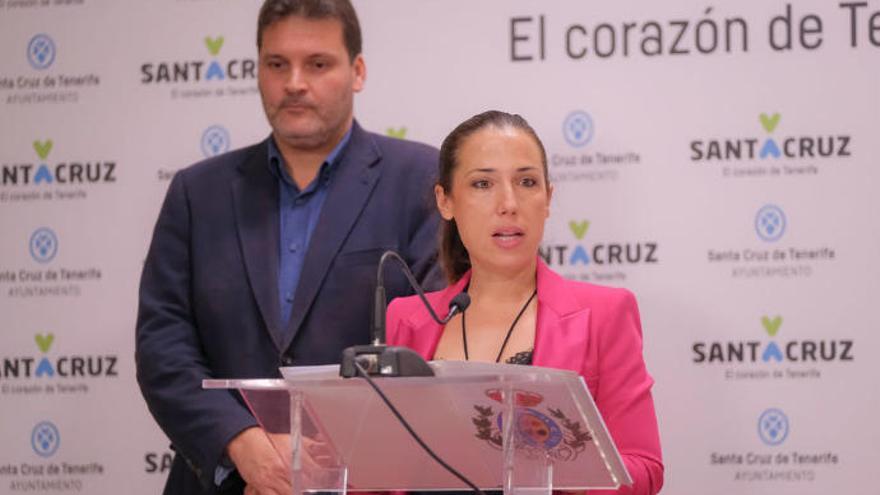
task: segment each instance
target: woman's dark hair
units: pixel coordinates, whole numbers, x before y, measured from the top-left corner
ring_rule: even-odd
[[[444,140],[440,148],[439,163],[438,184],[448,196],[452,191],[452,177],[458,165],[458,153],[463,143],[468,137],[485,128],[491,127],[499,129],[510,128],[521,130],[534,139],[540,151],[545,182],[549,185],[546,151],[537,134],[524,118],[519,115],[495,110],[490,110],[471,117],[457,126]],[[440,250],[440,260],[450,284],[457,282],[471,267],[469,255],[461,239],[455,220],[444,220],[441,227]]]
[[[362,35],[357,15],[349,0],[265,0],[259,12],[257,32],[257,47],[261,49],[263,32],[267,27],[276,22],[291,16],[296,16],[314,20],[327,19],[335,19],[341,23],[343,30],[343,39],[351,62],[362,52]]]

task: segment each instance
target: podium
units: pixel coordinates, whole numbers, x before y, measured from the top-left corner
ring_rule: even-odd
[[[483,490],[502,490],[507,495],[549,495],[552,490],[613,489],[633,483],[582,378],[574,372],[530,366],[466,362],[440,361],[430,363],[436,377],[373,378],[378,386],[432,451]],[[363,378],[340,379],[338,365],[323,366],[281,368],[283,379],[205,380],[202,387],[212,389],[237,389],[279,453],[291,467],[294,492],[405,491],[471,490],[430,457],[415,441],[374,390]]]

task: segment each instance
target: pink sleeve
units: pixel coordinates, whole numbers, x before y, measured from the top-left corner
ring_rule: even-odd
[[[642,333],[637,305],[634,297],[629,291],[615,290],[613,294],[601,307],[596,307],[591,322],[591,334],[595,340],[595,354],[598,361],[598,383],[595,396],[597,405],[634,482],[633,486],[623,486],[615,491],[590,491],[591,494],[612,494],[655,495],[663,485],[663,467],[658,428],[651,391],[653,380],[647,371],[642,354]]]

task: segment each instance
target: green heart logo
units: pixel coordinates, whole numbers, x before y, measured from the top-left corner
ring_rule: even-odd
[[[590,222],[588,220],[584,220],[579,222],[574,221],[570,221],[568,225],[572,233],[573,233],[577,240],[582,240],[590,226]]]
[[[774,113],[771,117],[763,113],[759,117],[762,125],[765,130],[769,133],[773,132],[777,126],[782,116],[778,113]]]
[[[36,152],[41,160],[46,160],[53,146],[52,140],[48,140],[44,141],[35,140],[33,143],[33,147]]]
[[[215,38],[207,37],[204,38],[205,45],[212,56],[217,56],[219,53],[224,43],[224,36],[219,36]]]
[[[770,337],[775,337],[778,332],[783,320],[782,316],[777,316],[771,319],[767,316],[763,316],[761,320],[764,328],[767,333]]]
[[[42,353],[47,353],[51,347],[54,341],[54,334],[50,333],[45,335],[39,334],[35,334],[35,341]]]
[[[386,128],[386,134],[387,136],[399,139],[405,139],[407,132],[407,127],[393,128]]]

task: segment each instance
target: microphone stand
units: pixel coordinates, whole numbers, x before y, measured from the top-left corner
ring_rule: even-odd
[[[440,325],[444,325],[458,313],[464,311],[471,301],[466,293],[457,294],[450,303],[448,315],[442,319],[438,317],[425,296],[423,291],[403,258],[395,251],[386,251],[380,259],[377,271],[377,285],[374,297],[374,312],[372,326],[372,344],[348,347],[343,351],[340,369],[340,376],[347,378],[358,376],[357,363],[371,376],[395,377],[406,376],[434,376],[433,371],[419,354],[411,349],[405,347],[385,345],[386,329],[386,297],[384,285],[384,265],[389,258],[398,261],[410,285],[416,292],[434,320]]]

